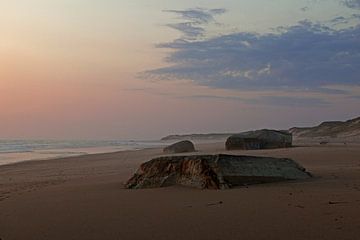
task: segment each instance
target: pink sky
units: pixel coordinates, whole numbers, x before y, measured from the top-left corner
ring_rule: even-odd
[[[0,3],[0,8],[4,14],[0,14],[0,138],[110,139],[157,139],[168,134],[219,132],[235,132],[257,128],[286,128],[299,125],[309,125],[316,124],[324,120],[343,120],[359,115],[358,100],[339,96],[331,96],[321,93],[296,93],[299,98],[305,95],[320,97],[329,100],[332,104],[320,107],[312,106],[300,106],[296,107],[261,104],[252,104],[235,99],[239,97],[250,100],[262,96],[276,96],[280,93],[274,91],[247,91],[227,89],[218,89],[199,85],[192,81],[163,81],[138,78],[139,72],[166,66],[163,60],[171,50],[155,48],[155,44],[171,41],[179,36],[179,32],[163,27],[173,18],[161,11],[165,9],[191,7],[191,1],[178,2],[170,1],[164,4],[158,1],[148,5],[121,1],[107,5],[98,0],[91,4],[81,0],[77,5],[71,1],[54,1],[32,0],[32,1]],[[227,20],[230,24],[236,22],[236,18],[231,13]],[[360,93],[360,87],[349,88],[356,94]],[[197,1],[198,6],[204,5],[204,1]],[[243,25],[250,29],[254,24]],[[239,4],[234,1],[234,7]]]

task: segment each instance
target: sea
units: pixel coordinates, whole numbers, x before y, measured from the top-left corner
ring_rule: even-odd
[[[0,165],[4,165],[33,160],[43,160],[61,158],[66,157],[100,153],[104,153],[121,151],[132,150],[139,150],[143,149],[163,146],[164,143],[157,141],[136,141],[114,140],[0,140]]]

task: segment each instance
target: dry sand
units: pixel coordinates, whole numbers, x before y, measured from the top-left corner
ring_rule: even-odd
[[[132,174],[141,162],[148,160],[161,154],[161,149],[153,149],[94,155],[53,160],[27,162],[0,167],[0,240],[62,240],[67,239],[104,240],[153,239],[160,240],[183,239],[227,239],[264,239],[268,240],[317,239],[355,240],[360,238],[360,146],[347,146],[315,146],[286,149],[251,151],[238,151],[230,152],[235,154],[260,155],[279,157],[289,157],[299,162],[316,176],[313,180],[302,182],[291,182],[259,185],[222,191],[192,189],[177,187],[143,190],[125,190],[122,185]],[[219,144],[199,145],[201,152],[220,152],[223,146]]]

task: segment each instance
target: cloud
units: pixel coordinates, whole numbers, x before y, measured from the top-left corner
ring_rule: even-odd
[[[297,107],[306,107],[313,106],[311,107],[320,106],[325,106],[329,105],[329,102],[322,100],[324,99],[316,98],[303,98],[297,97],[277,96],[266,96],[259,99],[254,100],[255,102],[253,103],[258,103],[266,105],[286,106]]]
[[[308,21],[304,21],[295,26],[279,28],[281,32],[274,34],[261,34],[245,32],[234,33],[203,40],[191,41],[185,38],[181,38],[174,41],[157,45],[158,48],[165,48],[173,50],[165,59],[171,66],[151,70],[144,73],[146,77],[164,80],[175,80],[184,79],[191,80],[196,84],[215,88],[247,90],[277,90],[286,91],[290,90],[327,91],[324,86],[335,85],[360,85],[360,26],[339,30],[335,30],[320,24],[315,24]],[[209,21],[209,17],[198,15],[202,22]],[[188,19],[194,19],[193,12],[190,16],[186,15]]]
[[[355,21],[357,24],[360,19],[360,14],[353,14],[351,15],[346,17],[342,16],[339,16],[332,19],[328,22],[333,26],[335,26],[341,24],[348,24]]]
[[[306,12],[310,10],[310,8],[306,6],[307,7],[304,7],[300,8],[301,11]]]
[[[210,99],[230,101],[238,101],[246,104],[267,105],[273,105],[287,107],[307,107],[311,106],[313,107],[324,106],[328,106],[330,103],[319,98],[307,97],[308,98],[301,97],[279,96],[264,96],[256,98],[245,98],[234,96],[224,96],[204,95],[194,95],[190,96],[181,97],[187,99],[191,98],[192,99],[206,99],[204,100]]]
[[[192,9],[182,10],[164,10],[164,12],[174,13],[180,16],[182,20],[187,20],[193,23],[201,24],[205,24],[216,21],[215,20],[213,15],[217,15],[225,13],[227,11],[224,9],[214,9],[194,8],[190,8]]]
[[[349,21],[349,19],[345,17],[341,16],[337,17],[336,17],[330,20],[330,22],[336,25],[337,24],[347,24]]]
[[[350,8],[359,9],[360,9],[360,0],[345,0],[341,2],[343,3],[343,4]]]
[[[204,35],[205,31],[204,26],[216,22],[214,16],[222,14],[227,11],[224,9],[214,9],[194,8],[183,10],[164,10],[164,12],[173,13],[179,16],[182,21],[185,21],[179,23],[167,24],[167,26],[183,33],[183,38],[186,39],[193,40],[199,37]]]
[[[185,38],[190,39],[195,39],[200,36],[203,36],[205,29],[201,27],[195,27],[193,23],[187,22],[185,23],[168,24],[167,26],[176,30],[178,30],[183,33]]]

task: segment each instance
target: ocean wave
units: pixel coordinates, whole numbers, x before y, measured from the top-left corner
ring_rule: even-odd
[[[131,150],[137,150],[154,147],[163,146],[163,143],[154,141],[140,141],[108,140],[103,141],[99,140],[0,140],[0,165],[6,164],[10,161],[12,163],[21,161],[25,161],[37,159],[49,159],[90,154]]]
[[[35,151],[30,150],[0,150],[0,154],[4,154],[19,153],[31,153]]]

